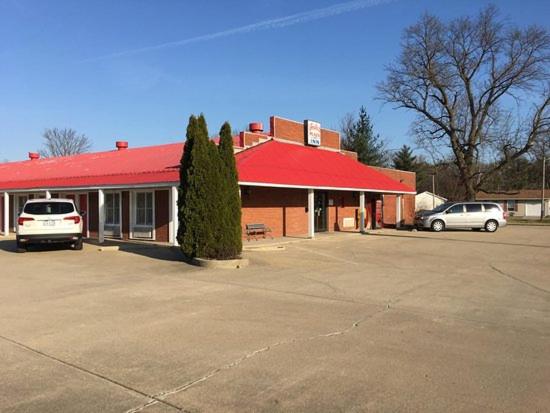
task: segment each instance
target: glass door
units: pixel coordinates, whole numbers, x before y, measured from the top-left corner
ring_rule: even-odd
[[[314,221],[315,225],[314,228],[315,232],[322,232],[327,231],[327,196],[326,192],[317,192],[316,190],[314,197]]]

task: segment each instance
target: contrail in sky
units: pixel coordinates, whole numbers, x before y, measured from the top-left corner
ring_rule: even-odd
[[[226,30],[185,39],[168,42],[146,47],[126,50],[87,59],[83,60],[86,62],[102,60],[133,55],[153,51],[184,46],[195,43],[217,39],[234,35],[264,30],[281,28],[313,21],[376,6],[382,4],[391,2],[396,0],[354,0],[349,2],[339,3],[328,7],[311,10],[290,15],[278,18],[270,19]]]

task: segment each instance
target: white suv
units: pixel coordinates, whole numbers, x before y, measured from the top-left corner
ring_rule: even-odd
[[[71,245],[73,249],[82,250],[82,237],[83,223],[81,214],[77,210],[73,200],[69,199],[34,199],[26,202],[21,213],[18,218],[16,236],[18,252],[24,252],[29,244],[44,243],[66,243]]]

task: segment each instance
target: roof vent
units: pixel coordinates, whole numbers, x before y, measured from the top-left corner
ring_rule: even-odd
[[[128,142],[126,141],[116,141],[116,147],[120,152],[120,150],[124,150],[128,148]]]
[[[40,158],[40,154],[35,152],[29,152],[28,155],[29,159],[32,160],[36,160]]]
[[[263,124],[260,122],[252,122],[249,124],[249,128],[250,132],[255,133],[262,133],[263,131]]]

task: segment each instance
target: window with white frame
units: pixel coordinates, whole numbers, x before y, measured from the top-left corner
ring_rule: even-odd
[[[135,220],[134,224],[137,226],[149,227],[153,226],[153,192],[136,192],[135,195]]]
[[[116,225],[120,225],[120,193],[105,193],[105,224],[114,226]]]

